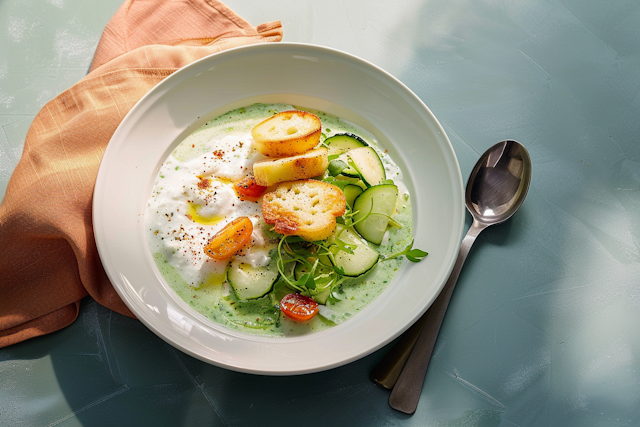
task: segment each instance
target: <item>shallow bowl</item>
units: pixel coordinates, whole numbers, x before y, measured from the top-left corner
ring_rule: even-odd
[[[394,77],[372,64],[349,54],[324,47],[291,43],[249,45],[205,57],[177,71],[144,96],[125,117],[110,141],[100,167],[94,192],[93,223],[98,250],[105,270],[115,289],[137,318],[162,339],[184,352],[209,363],[237,371],[270,375],[289,375],[315,372],[341,366],[373,352],[400,335],[431,305],[442,288],[455,262],[464,227],[464,191],[459,165],[449,140],[435,117],[418,97]],[[403,170],[403,180],[413,198],[415,247],[428,251],[429,255],[418,264],[406,262],[384,292],[365,309],[344,323],[323,331],[299,337],[262,337],[231,330],[207,320],[184,303],[169,287],[155,265],[145,237],[144,212],[158,168],[184,137],[218,115],[255,102],[282,102],[334,114],[367,129]]]

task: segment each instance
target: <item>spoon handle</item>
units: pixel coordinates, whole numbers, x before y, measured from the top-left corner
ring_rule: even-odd
[[[421,316],[407,331],[403,333],[399,340],[375,367],[371,372],[370,379],[387,389],[392,389],[396,383],[402,371],[429,316],[429,312],[434,309],[431,308]],[[448,281],[456,281],[459,274],[459,268],[456,273],[457,264],[456,263]],[[467,254],[474,241],[470,241],[465,249],[464,239],[459,252],[466,250]],[[466,259],[466,254],[461,255]],[[468,233],[472,232],[471,228]],[[474,234],[477,235],[480,231]],[[462,264],[459,267],[461,270]]]
[[[462,267],[466,259],[470,249],[478,235],[487,226],[475,220],[463,240],[452,272],[439,296],[425,314],[424,326],[391,393],[389,403],[392,408],[408,414],[413,414],[417,407],[429,363],[438,334]]]
[[[420,334],[423,329],[429,313],[425,312],[406,332],[404,332],[399,340],[370,373],[370,379],[387,389],[392,389],[397,381],[416,342]]]

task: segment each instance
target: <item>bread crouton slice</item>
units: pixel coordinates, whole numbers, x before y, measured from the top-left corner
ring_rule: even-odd
[[[254,176],[258,185],[263,186],[271,186],[283,182],[315,177],[323,174],[326,170],[328,166],[328,150],[322,147],[307,152],[301,155],[271,160],[264,160],[254,163],[253,168]]]
[[[253,138],[256,144],[256,148],[264,155],[277,158],[295,156],[308,151],[318,145],[321,134],[321,122],[317,115],[303,111],[292,110],[276,114],[260,123],[253,128],[251,132]]]
[[[262,211],[265,223],[275,225],[275,231],[281,234],[299,236],[309,241],[317,241],[324,240],[332,235],[336,227],[336,217],[345,214],[346,201],[342,190],[334,185],[320,181],[307,179],[303,180],[285,182],[279,185],[274,191],[267,193],[263,196]]]

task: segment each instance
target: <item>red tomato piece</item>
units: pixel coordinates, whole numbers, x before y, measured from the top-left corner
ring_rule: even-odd
[[[297,293],[287,294],[281,301],[280,304],[281,311],[287,316],[297,321],[306,321],[315,316],[318,312],[318,303],[314,300],[312,298],[301,295]]]
[[[247,198],[256,199],[263,195],[267,188],[267,187],[258,185],[253,175],[250,175],[234,183],[234,187],[236,191],[241,198]]]
[[[205,247],[205,253],[210,257],[217,260],[224,260],[229,258],[236,254],[245,246],[250,242],[253,229],[253,225],[251,221],[248,217],[239,217],[228,224],[215,235],[213,237]]]

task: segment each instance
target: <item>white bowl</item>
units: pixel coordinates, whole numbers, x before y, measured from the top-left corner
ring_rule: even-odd
[[[135,315],[158,336],[182,351],[206,362],[236,371],[273,375],[301,374],[330,369],[358,359],[384,346],[408,328],[434,301],[452,270],[462,237],[464,222],[464,191],[459,165],[449,140],[435,117],[416,95],[392,76],[368,62],[340,51],[306,44],[279,43],[248,46],[212,55],[189,65],[171,75],[142,98],[123,120],[110,141],[101,164],[94,192],[93,209],[94,233],[102,263],[116,291]],[[185,304],[168,286],[154,264],[144,232],[144,212],[158,168],[181,140],[209,120],[229,110],[256,102],[282,102],[320,110],[342,117],[369,130],[403,170],[405,182],[413,198],[415,246],[430,252],[422,262],[415,264],[406,262],[384,292],[364,310],[344,323],[324,331],[300,337],[258,337],[231,330],[208,320]]]

